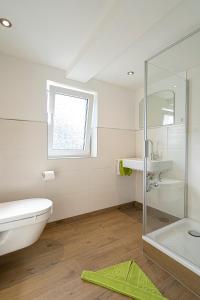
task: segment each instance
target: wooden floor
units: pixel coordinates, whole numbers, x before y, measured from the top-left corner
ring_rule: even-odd
[[[85,269],[94,270],[131,259],[135,260],[167,298],[173,300],[194,300],[199,299],[191,293],[165,272],[156,265],[143,256],[141,244],[141,210],[137,208],[130,208],[130,207],[102,213],[98,215],[89,216],[81,220],[78,220],[68,223],[61,221],[48,226],[37,243],[25,249],[0,257],[0,299],[3,300],[29,300],[33,299],[42,300],[107,300],[120,300],[128,298],[109,291],[103,288],[81,281],[80,276],[81,271]]]

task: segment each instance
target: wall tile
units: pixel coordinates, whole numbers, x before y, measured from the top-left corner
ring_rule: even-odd
[[[54,202],[54,213],[51,220],[59,219],[76,215],[122,203],[133,201],[133,177],[129,178],[122,178],[116,174],[116,159],[122,157],[134,157],[135,133],[131,130],[127,130],[103,128],[98,128],[98,154],[97,158],[77,159],[47,159],[47,138],[46,140],[47,129],[46,124],[41,122],[28,122],[5,120],[0,120],[0,133],[1,137],[0,146],[0,191],[1,201],[10,201],[24,198],[41,197],[51,198]],[[54,181],[42,181],[42,172],[45,170],[55,170],[56,178]]]

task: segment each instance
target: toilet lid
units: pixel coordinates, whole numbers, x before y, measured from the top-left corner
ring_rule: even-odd
[[[35,216],[43,214],[51,209],[53,204],[51,200],[42,198],[33,198],[31,199],[27,199],[0,203],[0,224],[17,220]]]

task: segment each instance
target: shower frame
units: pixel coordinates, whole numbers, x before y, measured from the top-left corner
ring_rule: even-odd
[[[143,235],[145,235],[147,231],[146,231],[147,209],[147,199],[146,190],[147,184],[146,186],[147,170],[148,148],[148,136],[147,131],[148,133],[147,120],[147,115],[148,91],[147,87],[148,83],[148,65],[152,59],[153,59],[182,42],[186,40],[196,34],[200,32],[200,28],[199,28],[194,31],[175,42],[166,47],[149,58],[144,62],[144,153],[145,151],[144,157],[144,161],[143,184]],[[184,190],[184,218],[188,217],[188,135],[189,101],[189,83],[186,77],[186,92],[185,115],[185,138],[186,136],[185,143],[185,169]]]
[[[148,80],[148,65],[154,57],[155,58],[170,49],[186,40],[191,37],[200,32],[200,27],[194,31],[175,42],[170,45],[157,53],[145,61],[144,66],[144,144],[145,148],[144,161],[143,186],[143,236],[142,234],[143,242],[143,250],[145,255],[152,260],[158,264],[173,276],[190,290],[196,294],[196,295],[200,296],[200,279],[198,275],[185,266],[180,262],[169,255],[165,249],[153,243],[149,243],[147,238],[145,238],[147,233],[147,194],[146,190],[147,186],[147,171],[148,147],[148,137],[147,114]],[[189,101],[189,82],[187,79],[187,72],[186,74],[186,89],[185,112],[185,162],[184,185],[184,218],[188,218],[188,135]]]

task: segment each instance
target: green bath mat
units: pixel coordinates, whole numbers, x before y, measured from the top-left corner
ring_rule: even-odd
[[[130,297],[134,299],[143,300],[165,300],[168,298],[163,297],[159,291],[154,285],[149,278],[148,278],[134,261],[126,261],[128,262],[121,263],[95,272],[89,271],[83,271],[81,275],[81,279],[99,285],[103,287]]]

